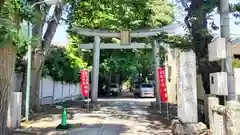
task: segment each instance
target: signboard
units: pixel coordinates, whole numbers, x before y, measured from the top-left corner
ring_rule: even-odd
[[[81,70],[80,73],[80,78],[81,92],[83,97],[89,97],[89,74],[88,70]]]
[[[159,67],[158,70],[160,85],[160,94],[162,102],[168,102],[167,90],[166,85],[166,80],[165,71],[165,67]]]
[[[190,52],[182,52],[178,54],[176,58],[177,62],[178,71],[177,72],[177,90],[178,114],[178,118],[184,123],[196,123],[198,122],[197,103],[197,91],[196,72],[196,57],[194,52],[192,51],[188,51]]]
[[[130,31],[121,31],[120,36],[121,41],[121,45],[130,45],[131,40]]]

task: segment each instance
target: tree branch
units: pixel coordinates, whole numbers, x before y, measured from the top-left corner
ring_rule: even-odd
[[[185,0],[180,0],[181,5],[185,8],[185,10],[189,8],[188,4],[187,6],[187,1]]]
[[[191,11],[192,13],[191,9],[191,5],[190,8],[187,3],[189,1],[185,0],[180,0],[181,5],[184,7],[185,11],[189,12],[188,13],[186,17],[185,16],[184,21],[189,30],[191,29],[191,25],[189,19],[191,16]]]
[[[0,0],[0,8],[1,10],[4,4],[5,0]]]
[[[42,50],[43,49],[47,50],[49,49],[53,38],[57,29],[59,23],[59,19],[60,20],[62,15],[62,11],[63,5],[58,5],[60,6],[56,6],[54,11],[55,15],[54,19],[52,19],[48,22],[48,26],[46,31],[43,37],[43,39],[41,43]]]
[[[192,11],[188,11],[188,13],[186,17],[185,16],[184,21],[189,30],[193,27],[191,25],[189,19],[191,15],[190,12]],[[190,10],[190,9],[189,8],[189,10]]]

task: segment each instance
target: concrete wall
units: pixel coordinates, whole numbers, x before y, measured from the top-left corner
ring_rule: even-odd
[[[181,53],[180,50],[176,49],[168,49],[167,58],[166,58],[167,60],[165,66],[166,64],[166,82],[168,93],[169,102],[175,104],[177,103],[177,90],[176,86],[177,82],[177,68],[176,57],[178,53]],[[204,100],[204,91],[202,81],[201,75],[197,75],[197,95],[199,100]],[[239,70],[239,82],[240,80],[240,68]],[[239,92],[240,94],[240,89]]]
[[[12,77],[12,82],[13,82],[11,86],[11,92],[20,92],[21,83],[22,79],[22,74],[16,73],[14,73]]]
[[[204,99],[205,92],[203,86],[202,79],[201,75],[197,75],[197,97],[198,99],[203,101]]]
[[[181,52],[177,49],[169,49],[166,57],[167,60],[165,66],[166,64],[166,82],[168,93],[169,102],[172,103],[176,103],[177,98],[176,95],[177,90],[176,87],[177,71],[176,58],[176,54]],[[205,92],[203,86],[201,75],[197,75],[197,93],[198,99],[203,101],[204,100],[204,96]],[[238,96],[238,100],[240,101],[240,83],[237,82],[240,82],[240,68],[234,68],[235,82],[235,86],[236,92]],[[171,71],[170,72],[168,67],[171,67]],[[170,73],[170,77],[169,75]]]
[[[176,104],[177,102],[177,87],[176,89],[177,83],[177,67],[176,58],[175,58],[177,54],[178,52],[179,54],[179,50],[175,49],[170,49],[170,48],[166,51],[168,51],[166,58],[166,64],[165,62],[166,70],[166,83],[168,95],[169,104],[170,103]]]
[[[49,78],[43,78],[40,82],[40,99],[41,104],[49,104],[53,103],[60,102],[63,100],[69,100],[73,98],[77,98],[80,94],[80,84],[70,84],[58,82],[56,82]]]
[[[23,93],[19,92],[20,88],[20,85],[18,88],[17,82],[21,82],[21,80],[17,81],[18,79],[16,74],[13,74],[11,80],[12,78],[11,82],[13,82],[8,89],[8,97],[9,101],[8,106],[7,123],[7,127],[10,129],[14,129],[19,127],[20,126],[21,118],[21,108],[22,98],[22,94]],[[15,92],[16,91],[18,92]]]
[[[80,94],[80,84],[70,84],[58,82],[53,81],[51,78],[43,78],[40,82],[40,104],[50,104],[62,101],[63,100],[68,100],[73,98],[77,98]],[[20,90],[20,89],[22,78],[21,74],[14,73],[16,74],[13,74],[12,83],[13,81],[10,92],[19,92]]]
[[[209,126],[213,135],[239,135],[240,133],[240,125],[239,127],[240,121],[240,117],[238,117],[240,114],[240,106],[239,102],[231,101],[226,102],[226,104],[225,106],[221,105],[219,105],[219,99],[216,97],[213,96],[211,97],[212,96],[208,97],[208,106]]]
[[[170,103],[176,104],[177,102],[177,70],[177,66],[176,57],[178,53],[181,53],[180,50],[176,49],[168,49],[168,52],[166,57],[167,60],[165,66],[166,64],[166,82],[168,93],[168,98]],[[204,91],[201,78],[201,75],[197,75],[197,91],[198,99],[204,100]]]
[[[240,68],[234,68],[234,72],[235,82],[235,88],[238,99],[239,103],[240,101],[240,82],[239,84],[240,80]]]
[[[239,102],[240,100],[240,83],[237,82],[240,82],[240,68],[234,68],[235,85],[235,87],[236,93],[238,97]],[[204,100],[204,90],[202,82],[201,75],[198,75],[197,78],[197,88],[198,92],[197,90],[198,95],[198,99],[203,100]]]

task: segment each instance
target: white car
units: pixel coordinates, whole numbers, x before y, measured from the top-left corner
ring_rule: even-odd
[[[118,84],[110,84],[109,90],[112,95],[116,95],[120,92],[120,88]]]
[[[149,83],[143,83],[145,84],[141,84],[140,87],[140,97],[154,97],[155,93],[154,95],[155,92],[154,91],[154,85]]]

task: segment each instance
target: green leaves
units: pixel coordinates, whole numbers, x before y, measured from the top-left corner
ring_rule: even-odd
[[[53,47],[50,52],[46,58],[46,59],[43,70],[43,76],[49,76],[53,78],[53,80],[58,81],[63,81],[69,83],[78,83],[79,81],[79,73],[81,69],[85,69],[88,68],[87,65],[87,63],[83,61],[84,60],[80,57],[76,57],[78,56],[76,48],[73,48],[70,44],[67,48]]]
[[[73,15],[72,13],[71,22],[79,25],[80,27],[91,28],[111,29],[112,30],[118,31],[122,29],[133,29],[150,28],[165,25],[169,23],[173,20],[173,7],[167,3],[168,2],[164,0],[158,1],[160,0],[139,0],[131,1],[113,0],[115,1],[109,0],[104,0],[100,1],[96,0],[86,0],[79,3],[75,5]]]
[[[240,60],[238,59],[233,59],[232,64],[233,68],[240,68]]]
[[[177,48],[184,51],[191,49],[195,50],[194,49],[194,47],[191,42],[191,37],[188,35],[183,36],[173,35],[169,35],[166,33],[162,33],[155,37],[155,39],[156,39],[160,42],[166,43],[166,44],[170,45],[171,48]]]
[[[23,37],[23,36],[20,30],[20,23],[22,20],[22,19],[26,18],[27,15],[30,11],[27,10],[27,8],[26,4],[21,1],[23,0],[7,0],[9,1],[5,1],[3,6],[0,11],[0,47],[5,47],[3,46],[10,43],[16,45],[14,46],[22,45],[25,41],[27,39],[21,37]]]
[[[173,21],[173,6],[168,3],[167,0],[100,0],[81,0],[83,1],[74,4],[72,13],[69,17],[70,23],[79,25],[79,27],[97,29],[105,29],[115,31],[120,31],[126,29],[143,29],[150,28],[161,27],[170,23]],[[151,72],[152,70],[152,50],[150,49],[135,50],[101,50],[100,57],[100,71],[102,75],[105,73],[121,73],[121,75],[124,79],[128,79],[140,73]],[[73,43],[89,43],[93,42],[93,38],[78,35],[73,32],[69,32]],[[84,60],[90,65],[92,64],[92,53],[88,51],[79,52]],[[109,43],[119,43],[119,39],[113,38],[104,38],[102,42]],[[148,41],[144,38],[140,38],[131,40],[134,42],[138,41],[143,42]],[[80,61],[76,63],[82,63]]]

